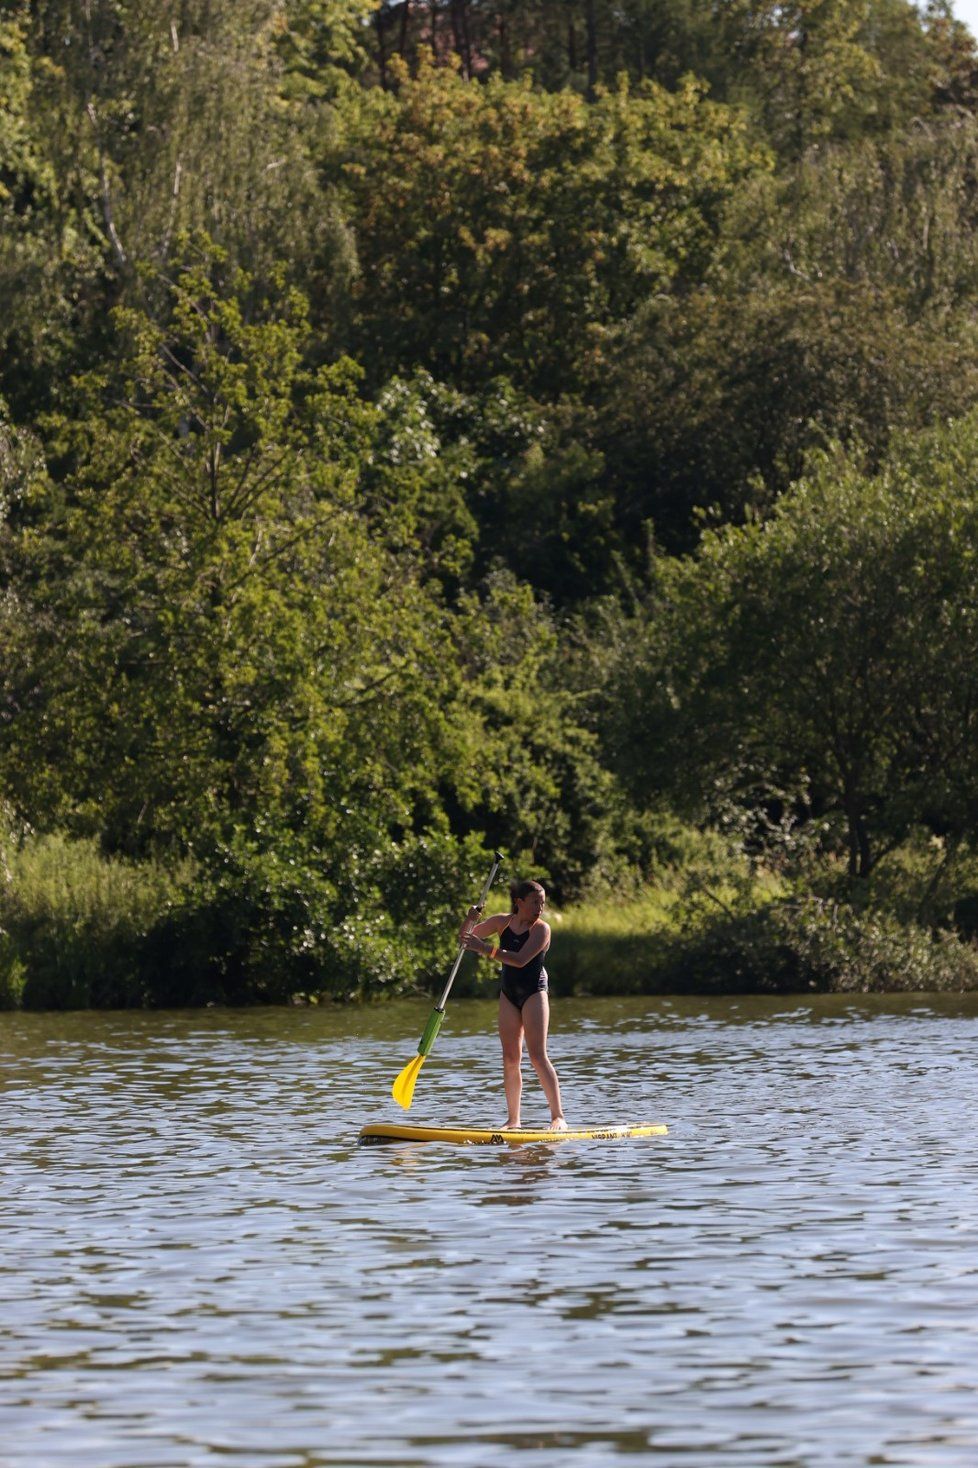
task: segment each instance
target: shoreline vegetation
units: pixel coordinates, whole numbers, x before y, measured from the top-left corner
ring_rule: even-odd
[[[553,974],[561,992],[580,996],[786,994],[978,990],[978,947],[959,930],[978,905],[978,860],[962,863],[977,896],[957,904],[958,931],[947,906],[961,882],[946,885],[947,863],[932,841],[902,850],[875,892],[845,899],[843,878],[820,895],[747,862],[724,837],[671,827],[674,866],[662,866],[657,883],[607,893],[550,915],[554,931]],[[50,836],[7,841],[0,852],[0,1009],[154,1008],[208,1005],[358,1003],[438,991],[454,952],[450,926],[410,965],[363,964],[372,937],[355,934],[343,952],[332,948],[327,934],[312,967],[294,962],[294,946],[281,934],[277,953],[259,914],[229,911],[217,897],[205,898],[191,862],[179,868],[102,857],[94,843]],[[456,985],[456,997],[483,994],[482,973],[475,963],[463,967]],[[931,917],[920,921],[923,901]]]
[[[543,881],[555,919],[554,987],[579,994],[952,990],[976,987],[978,912],[978,45],[944,1],[484,0],[7,0],[0,21],[0,1005],[24,1009],[362,1001],[438,988],[490,850],[506,852],[509,876]]]

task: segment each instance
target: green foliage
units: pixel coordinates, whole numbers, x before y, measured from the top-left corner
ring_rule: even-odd
[[[376,8],[378,76],[388,86],[396,58],[406,59],[415,67],[433,54],[445,61],[453,57],[464,76],[531,77],[547,91],[567,89],[592,99],[623,74],[633,82],[651,79],[674,88],[688,73],[705,79],[717,98],[745,102],[761,119],[782,152],[796,151],[824,140],[903,126],[942,107],[966,105],[973,97],[974,42],[944,3],[929,4],[924,16],[906,0],[803,0],[786,5],[767,0],[729,0],[720,7],[708,0],[538,0],[532,5],[496,0],[387,0]]]
[[[175,864],[104,857],[92,840],[10,833],[10,821],[0,843],[0,1008],[53,1009],[160,1006],[361,999],[437,987],[443,981],[456,949],[457,918],[482,882],[487,856],[477,838],[464,842],[431,833],[351,859],[333,882],[324,875],[329,855],[312,853],[300,842],[260,851],[242,837],[223,852],[223,862],[207,871],[186,860]]]
[[[141,260],[165,260],[181,231],[206,230],[256,275],[283,254],[284,241],[300,225],[299,251],[317,231],[315,186],[297,119],[282,98],[277,47],[282,27],[281,9],[270,0],[188,0],[176,13],[143,0],[120,0],[79,8],[47,0],[32,6],[29,38],[41,100],[50,119],[57,117],[68,134],[62,142],[49,133],[44,140],[59,181],[69,165],[61,150],[70,145],[86,159],[108,265],[125,277]]]
[[[417,677],[442,635],[439,607],[418,583],[406,554],[392,555],[357,502],[357,464],[370,453],[376,416],[356,398],[356,374],[347,363],[309,373],[301,361],[306,331],[302,301],[290,295],[246,319],[240,303],[252,284],[233,271],[224,283],[220,261],[190,265],[171,281],[171,308],[165,324],[131,312],[119,315],[124,351],[111,371],[81,381],[81,414],[53,425],[63,486],[39,489],[11,545],[22,635],[5,677],[7,707],[14,712],[0,760],[17,803],[89,825],[117,849],[142,852],[161,840],[202,851],[239,822],[313,828],[321,840],[360,839],[373,822],[408,821],[440,736],[442,712]]]
[[[40,162],[30,130],[29,115],[31,96],[31,69],[25,34],[27,23],[26,7],[14,9],[0,20],[0,151],[0,199],[9,222],[30,212],[35,203],[34,194],[42,185]]]
[[[747,137],[741,116],[707,100],[692,79],[673,94],[656,87],[608,93],[590,107],[572,93],[547,94],[497,80],[481,85],[425,63],[415,79],[398,70],[397,92],[368,93],[345,113],[345,145],[329,162],[355,231],[361,274],[354,293],[356,316],[352,345],[378,377],[419,364],[456,383],[475,384],[502,374],[540,394],[566,392],[601,369],[601,327],[628,315],[641,299],[704,270],[713,249],[719,207],[744,178],[767,165],[765,151]]]
[[[368,851],[346,850],[346,865],[339,865],[332,850],[314,850],[300,838],[261,845],[241,832],[210,864],[208,873],[149,932],[140,957],[144,981],[154,1004],[356,1001],[436,988],[455,954],[458,917],[479,887],[486,858],[478,838],[464,842],[433,832]]]
[[[978,370],[972,321],[978,275],[973,187],[977,136],[972,121],[958,118],[885,141],[822,149],[777,178],[759,177],[743,188],[726,212],[718,261],[691,291],[649,299],[615,335],[591,441],[604,460],[603,485],[615,505],[615,521],[634,542],[643,520],[651,519],[664,546],[687,550],[696,540],[703,513],[734,520],[752,509],[764,510],[804,471],[805,455],[831,438],[863,445],[879,459],[895,432],[918,429],[967,411],[974,401]]]
[[[903,991],[960,992],[978,989],[978,953],[949,928],[932,931],[875,908],[854,909],[847,904],[815,897],[783,897],[759,884],[744,905],[692,902],[673,882],[648,888],[640,897],[613,904],[591,903],[567,912],[556,926],[554,967],[562,982],[579,994],[630,993],[736,994],[741,993],[858,993]]]
[[[590,891],[584,899],[556,916],[555,968],[561,985],[583,994],[656,992],[664,970],[720,918],[738,920],[775,896],[779,889],[767,874],[757,873],[735,844],[715,830],[704,830],[682,823],[665,811],[645,818],[639,864],[610,875]]]
[[[465,513],[451,505],[419,392],[396,383],[375,408],[361,399],[351,364],[307,368],[305,304],[295,294],[264,302],[218,252],[195,247],[169,287],[166,319],[118,311],[120,354],[113,369],[78,381],[78,413],[46,424],[61,483],[38,476],[23,489],[6,535],[10,656],[3,671],[0,773],[16,806],[131,855],[193,854],[199,885],[148,938],[149,993],[179,1002],[205,997],[282,999],[294,990],[359,994],[421,982],[444,947],[444,933],[416,892],[407,964],[398,938],[396,891],[425,854],[464,873],[485,830],[575,891],[607,836],[603,800],[609,784],[559,682],[557,631],[527,590],[502,577],[480,597],[463,597],[449,625],[438,584],[464,548]],[[461,847],[446,827],[448,807],[472,835]]]
[[[812,885],[821,896],[838,901],[847,898],[861,911],[883,911],[905,924],[916,924],[934,931],[953,930],[966,939],[975,937],[967,916],[971,892],[978,891],[978,857],[973,842],[955,830],[942,835],[922,827],[911,831],[906,841],[884,853],[867,880],[853,888],[851,883],[834,879],[830,868],[813,874]]]
[[[144,0],[10,0],[0,16],[0,797],[39,835],[17,847],[21,864],[48,838],[91,887],[106,862],[120,885],[101,910],[28,901],[0,941],[3,1002],[200,1002],[382,994],[436,983],[488,845],[509,851],[515,874],[540,874],[561,903],[656,889],[643,939],[613,934],[627,985],[715,961],[727,941],[745,983],[769,971],[847,984],[839,951],[851,939],[869,984],[934,974],[933,952],[911,929],[973,928],[975,569],[977,211],[976,46],[939,0],[920,13],[904,0],[544,0],[530,7],[507,0],[191,0],[164,8]],[[775,899],[848,902],[859,919],[801,905],[796,935]],[[159,862],[194,874],[162,896]]]
[[[287,89],[308,100],[334,97],[353,78],[361,77],[369,68],[372,31],[369,22],[376,8],[374,0],[293,0],[275,19],[280,27],[278,46],[290,83]]]
[[[145,263],[166,264],[183,233],[204,230],[263,283],[286,261],[322,311],[329,312],[352,264],[342,222],[322,198],[311,160],[312,139],[323,136],[322,118],[287,92],[280,54],[283,14],[275,0],[189,0],[176,10],[141,0],[104,0],[83,7],[46,0],[15,7],[0,36],[0,181],[0,290],[12,308],[0,326],[3,353],[0,387],[16,408],[32,414],[58,400],[67,375],[110,351],[105,331],[109,309],[121,300],[145,303]]]
[[[618,760],[634,791],[651,788],[708,802],[723,792],[755,808],[774,800],[843,821],[851,875],[868,876],[882,848],[928,820],[946,831],[971,829],[975,612],[972,590],[978,545],[978,520],[971,479],[977,422],[970,418],[919,439],[903,439],[876,476],[838,450],[813,457],[809,474],[780,499],[770,519],[706,534],[697,556],[681,561],[655,560],[652,594],[623,636],[614,675],[619,680],[605,715]]]
[[[0,849],[0,1007],[42,1009],[93,1007],[141,1007],[153,999],[142,960],[142,948],[150,933],[180,898],[194,876],[190,864],[133,863],[102,857],[94,841],[68,841],[60,835],[22,837],[17,841],[4,832]]]
[[[100,253],[94,238],[97,227],[93,201],[95,182],[84,147],[77,149],[70,162],[64,156],[65,138],[61,130],[62,119],[50,105],[49,89],[58,70],[50,59],[37,57],[31,46],[32,14],[28,4],[7,5],[0,20],[0,298],[5,304],[0,320],[0,393],[30,408],[45,400],[50,373],[70,359],[79,315],[85,313],[88,295],[99,292]]]
[[[610,779],[600,763],[595,735],[583,724],[574,693],[568,689],[561,672],[566,655],[559,628],[528,590],[505,572],[492,574],[481,594],[462,597],[456,618],[457,652],[462,679],[460,693],[462,741],[457,748],[453,777],[455,806],[464,828],[485,832],[488,843],[505,848],[521,873],[529,870],[548,882],[559,901],[580,894],[591,873],[608,861],[613,837],[614,793]]]
[[[763,117],[767,133],[781,150],[795,156],[824,141],[881,130],[920,115],[930,105],[931,66],[926,37],[914,8],[903,0],[800,0],[780,5],[771,0],[734,0],[725,18],[725,27],[744,67],[740,86]]]
[[[666,992],[823,992],[856,993],[905,991],[956,992],[978,989],[978,957],[973,947],[946,930],[935,934],[877,911],[860,913],[849,907],[812,898],[772,904],[745,916],[719,919],[679,945],[675,943],[657,978]]]
[[[771,283],[732,301],[705,291],[678,303],[660,302],[635,319],[617,347],[612,389],[596,445],[606,461],[605,482],[617,508],[616,520],[635,537],[642,520],[652,520],[665,547],[677,552],[694,545],[704,521],[739,519],[755,510],[765,512],[803,471],[807,454],[833,437],[882,456],[896,431],[927,426],[944,412],[964,412],[973,401],[978,369],[972,332],[948,327],[944,313],[912,318],[891,292],[868,285],[818,281],[810,286]],[[655,463],[655,476],[642,476],[641,465]]]

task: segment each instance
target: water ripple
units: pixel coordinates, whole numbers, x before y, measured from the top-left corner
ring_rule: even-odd
[[[531,1468],[593,1468],[623,1460],[698,1468],[821,1468],[872,1464],[962,1468],[978,1460],[978,1158],[970,1134],[978,1087],[973,1061],[978,1014],[974,1000],[865,1000],[601,1001],[557,1004],[553,1045],[573,1121],[667,1120],[670,1136],[643,1143],[497,1149],[355,1146],[362,1121],[393,1116],[388,1090],[425,1020],[423,1005],[354,1012],[284,1011],[153,1015],[1,1016],[3,1150],[0,1156],[0,1438],[4,1468],[212,1468],[501,1467],[517,1456]],[[491,1005],[456,1004],[418,1085],[416,1118],[490,1124],[502,1117]],[[527,1120],[544,1119],[529,1075]]]

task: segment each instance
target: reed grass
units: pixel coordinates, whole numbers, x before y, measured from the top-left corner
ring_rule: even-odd
[[[193,873],[189,863],[169,865],[154,861],[130,862],[102,855],[95,841],[53,834],[4,839],[0,864],[0,1008],[133,1007],[148,1002],[140,954],[142,940],[188,888]]]

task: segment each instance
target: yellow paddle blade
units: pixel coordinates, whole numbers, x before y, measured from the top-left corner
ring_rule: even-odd
[[[398,1076],[392,1086],[392,1095],[396,1102],[405,1110],[409,1109],[411,1105],[417,1077],[425,1058],[423,1054],[418,1053],[409,1063]]]

